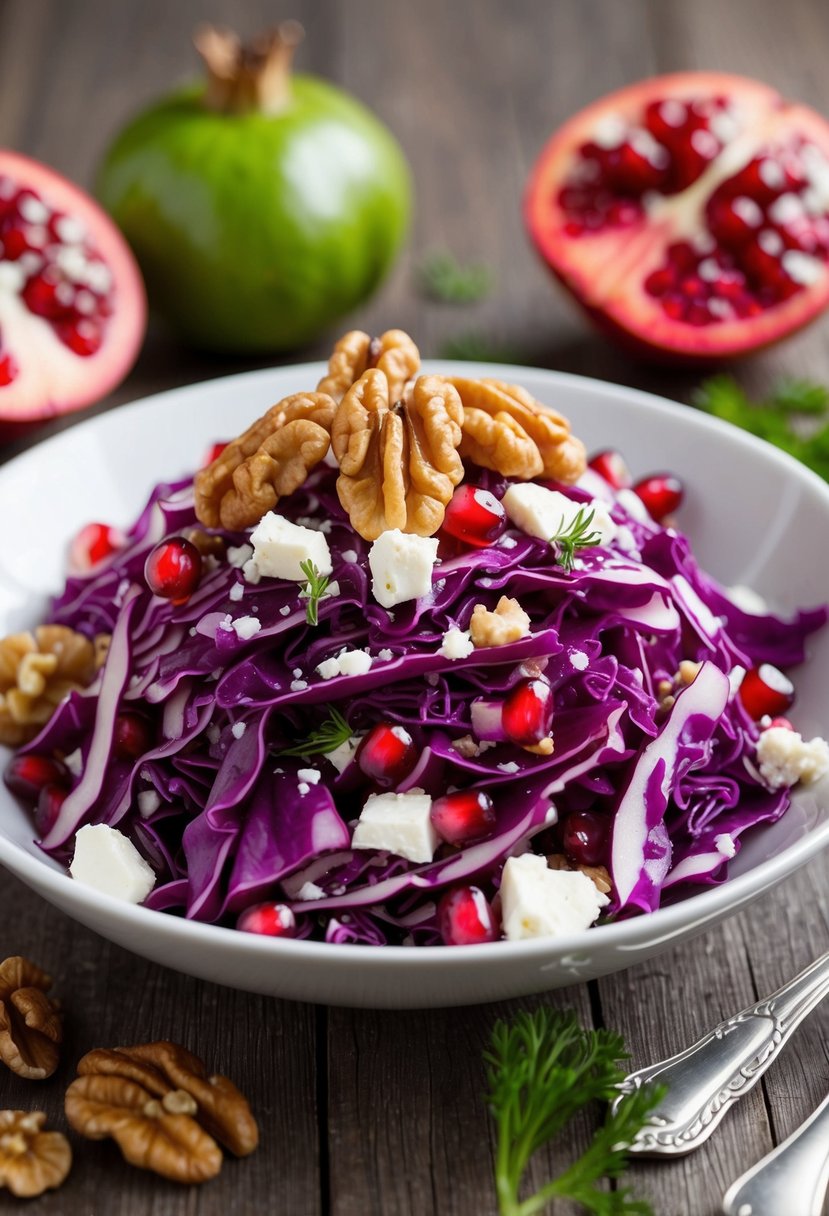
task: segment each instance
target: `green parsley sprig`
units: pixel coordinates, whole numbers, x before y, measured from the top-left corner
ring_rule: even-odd
[[[352,737],[353,731],[344,717],[335,707],[329,711],[329,717],[299,743],[278,753],[284,756],[308,756],[329,754]]]
[[[534,1216],[556,1198],[575,1200],[596,1216],[650,1216],[650,1205],[633,1197],[628,1189],[600,1190],[596,1184],[603,1179],[619,1179],[625,1171],[629,1147],[664,1094],[664,1087],[642,1087],[625,1096],[606,1118],[581,1156],[527,1199],[520,1198],[522,1180],[533,1155],[562,1131],[578,1112],[594,1101],[610,1102],[619,1096],[617,1087],[625,1074],[618,1061],[626,1055],[621,1037],[607,1030],[583,1030],[573,1012],[561,1012],[542,1007],[533,1013],[521,1012],[512,1023],[497,1021],[484,1059],[487,1066],[488,1101],[497,1129],[495,1176],[500,1216]]]
[[[733,376],[719,375],[705,381],[692,397],[693,404],[717,417],[736,425],[779,447],[801,461],[829,481],[829,388],[807,379],[792,379],[780,381],[766,398],[753,401]]]
[[[601,534],[597,531],[590,531],[596,511],[584,505],[577,511],[570,524],[566,528],[563,515],[556,531],[549,539],[549,543],[557,548],[555,560],[567,573],[572,572],[576,551],[595,546],[601,543]]]
[[[482,300],[491,292],[492,276],[490,269],[482,263],[461,264],[449,252],[437,251],[425,256],[418,267],[417,277],[422,294],[431,300],[454,304],[471,304]]]
[[[318,606],[329,585],[329,576],[322,576],[316,564],[309,559],[300,563],[300,569],[308,581],[299,594],[301,599],[307,599],[306,612],[306,621],[308,625],[314,626],[318,625]]]

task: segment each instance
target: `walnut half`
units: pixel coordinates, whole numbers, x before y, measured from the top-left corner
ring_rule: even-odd
[[[395,401],[404,396],[407,383],[416,375],[420,365],[419,351],[410,336],[402,330],[389,330],[376,339],[361,331],[356,330],[345,334],[336,344],[330,358],[326,375],[320,380],[316,391],[328,394],[338,403],[365,371],[371,368],[380,369],[388,381],[390,398]]]
[[[70,692],[89,685],[96,673],[96,652],[92,642],[83,635],[64,625],[41,625],[33,631],[14,634],[0,639],[0,743],[17,746],[33,738],[52,715],[59,702]]]
[[[220,1173],[222,1156],[217,1140],[237,1156],[249,1155],[258,1145],[258,1128],[246,1100],[229,1079],[220,1075],[207,1076],[204,1064],[184,1047],[163,1041],[126,1048],[96,1049],[84,1056],[78,1064],[79,1077],[67,1089],[65,1108],[68,1121],[77,1132],[90,1139],[115,1138],[127,1162],[176,1181],[190,1183],[206,1181]]]
[[[50,977],[32,963],[19,955],[5,959],[0,966],[0,1058],[16,1075],[33,1080],[43,1080],[53,1074],[59,1061],[59,1045],[62,1040],[62,1023],[58,1006],[47,994],[52,982]]]
[[[33,1198],[47,1190],[59,1187],[68,1175],[72,1160],[71,1148],[66,1138],[60,1132],[42,1131],[46,1116],[43,1112],[27,1112],[15,1110],[2,1110],[0,1114],[0,1185],[19,1198]]]
[[[364,539],[373,540],[388,528],[431,537],[442,524],[445,508],[464,473],[458,450],[463,413],[459,396],[451,384],[439,376],[418,376],[407,399],[395,400],[391,394],[387,377],[378,369],[368,369],[348,391],[337,410],[332,429],[332,448],[341,469],[336,490],[354,528]]]

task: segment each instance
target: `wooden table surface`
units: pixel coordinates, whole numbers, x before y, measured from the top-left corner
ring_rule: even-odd
[[[709,67],[755,75],[829,112],[829,28],[822,0],[520,0],[471,0],[403,2],[399,0],[234,0],[5,0],[0,11],[0,143],[41,158],[86,185],[109,137],[134,109],[195,69],[188,36],[197,19],[232,20],[249,34],[283,16],[298,16],[308,31],[298,64],[345,85],[376,110],[398,135],[415,172],[417,205],[408,251],[376,300],[349,319],[373,333],[395,324],[411,330],[425,355],[439,355],[449,341],[483,338],[525,362],[594,375],[687,399],[696,375],[648,369],[607,348],[567,306],[528,247],[521,220],[521,185],[546,136],[567,114],[615,86],[660,71]],[[151,965],[84,930],[5,875],[0,880],[0,954],[24,953],[50,971],[68,1012],[64,1062],[54,1078],[36,1087],[0,1072],[0,1108],[41,1103],[57,1123],[74,1061],[92,1046],[170,1038],[183,1041],[236,1081],[249,1096],[263,1129],[262,1148],[247,1162],[227,1162],[219,1179],[199,1189],[182,1189],[125,1166],[112,1143],[78,1145],[73,1173],[63,1191],[25,1205],[30,1216],[257,1213],[352,1216],[487,1216],[497,1211],[491,1182],[491,1137],[483,1105],[480,1051],[495,1017],[538,1001],[436,1012],[370,1012],[282,1003],[203,983]],[[825,951],[829,937],[826,857],[819,858],[748,910],[712,932],[628,972],[538,999],[625,1033],[636,1065],[673,1052]],[[829,1080],[829,1018],[817,1011],[798,1033],[796,1044],[728,1118],[709,1145],[677,1164],[635,1164],[631,1182],[661,1216],[704,1216],[716,1212],[725,1186],[801,1122],[825,1094]],[[103,409],[159,389],[265,363],[221,360],[186,351],[154,324],[135,370]],[[423,302],[414,286],[413,265],[434,247],[492,265],[497,287],[488,299],[469,308]],[[780,372],[829,378],[829,321],[739,369],[748,386],[762,389]],[[326,338],[297,357],[320,357],[329,346]],[[18,1210],[9,1199],[0,1198],[0,1211]],[[537,1177],[551,1165],[541,1154]]]

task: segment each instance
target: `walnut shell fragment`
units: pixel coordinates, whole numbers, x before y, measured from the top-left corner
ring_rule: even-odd
[[[406,399],[394,400],[385,374],[378,369],[368,369],[350,389],[337,409],[332,429],[332,449],[341,469],[336,490],[354,528],[364,539],[373,540],[388,528],[431,537],[442,524],[445,508],[463,475],[463,466],[457,450],[460,442],[463,411],[458,393],[448,381],[438,376],[419,376]]]
[[[32,1198],[61,1185],[69,1173],[72,1161],[71,1148],[65,1136],[58,1132],[42,1130],[46,1117],[43,1112],[27,1112],[15,1110],[1,1110],[0,1115],[0,1185],[19,1198]]]
[[[338,404],[355,382],[370,368],[378,368],[388,380],[390,400],[395,401],[404,396],[407,384],[416,376],[420,366],[420,355],[417,347],[409,335],[401,330],[388,330],[378,338],[372,338],[364,332],[355,330],[344,335],[336,344],[329,361],[327,374],[319,381],[317,392],[328,393]]]
[[[229,444],[211,464],[197,473],[194,482],[196,516],[204,526],[240,530],[258,523],[264,514],[275,507],[280,498],[293,492],[304,482],[311,469],[325,457],[330,445],[329,435],[336,406],[331,396],[320,392],[295,394],[280,401],[238,438]]]
[[[205,1181],[219,1174],[223,1158],[217,1140],[237,1156],[249,1155],[258,1145],[259,1131],[246,1100],[229,1079],[220,1075],[208,1076],[203,1062],[180,1045],[163,1041],[126,1048],[96,1049],[84,1056],[78,1064],[79,1077],[67,1089],[65,1108],[68,1121],[75,1130],[89,1139],[114,1138],[128,1162],[184,1184]]]
[[[58,1006],[47,994],[52,982],[50,976],[20,955],[5,959],[0,966],[0,1058],[16,1075],[33,1080],[43,1080],[55,1072],[59,1059],[59,1045],[62,1040],[62,1022]]]
[[[542,475],[572,485],[586,468],[586,453],[583,443],[572,435],[569,424],[564,417],[540,404],[523,388],[493,379],[474,380],[451,376],[450,381],[458,391],[463,404],[463,439],[460,447],[461,457],[505,475],[526,480]]]
[[[0,639],[0,743],[17,746],[33,738],[52,715],[59,702],[70,692],[86,686],[95,678],[97,665],[93,643],[82,634],[66,626],[50,624],[38,626],[33,632],[22,632]]]

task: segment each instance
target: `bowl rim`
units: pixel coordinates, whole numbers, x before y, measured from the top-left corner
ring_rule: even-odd
[[[236,947],[252,957],[303,959],[348,966],[359,961],[371,967],[402,964],[428,968],[500,961],[542,960],[549,955],[592,955],[602,948],[622,950],[673,938],[714,921],[731,907],[738,909],[829,846],[829,819],[813,827],[786,848],[747,871],[655,911],[559,937],[547,937],[462,946],[377,946],[262,936],[135,905],[76,882],[46,859],[42,861],[7,837],[0,821],[0,864],[6,864],[17,875],[64,910],[73,903],[96,917],[102,913],[140,931],[152,927],[177,940]],[[781,450],[734,425],[657,394],[600,379],[524,365],[453,360],[423,360],[422,372],[464,376],[506,378],[538,377],[578,395],[598,392],[623,406],[632,404],[663,419],[666,413],[712,435],[727,433],[731,442],[761,456],[819,495],[829,515],[829,486],[817,474]],[[319,378],[327,366],[320,360],[220,376],[154,393],[76,422],[0,465],[0,483],[11,468],[21,469],[45,447],[59,446],[71,432],[116,428],[122,419],[166,405],[178,408],[207,390],[228,390],[297,377]]]

